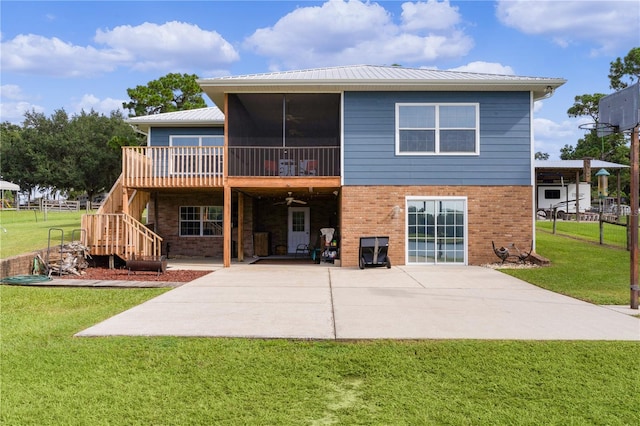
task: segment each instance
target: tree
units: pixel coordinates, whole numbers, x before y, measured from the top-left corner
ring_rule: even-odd
[[[117,111],[112,112],[109,117],[99,114],[93,110],[88,113],[82,111],[79,115],[73,116],[69,123],[68,135],[76,149],[75,156],[75,164],[70,188],[84,192],[91,198],[98,193],[108,190],[117,179],[121,172],[121,147],[113,145],[112,140],[117,139],[129,141],[136,141],[136,135],[131,127],[125,123],[122,114]]]
[[[571,117],[590,116],[595,124],[599,122],[599,100],[606,95],[599,93],[594,94],[585,94],[574,97],[574,104],[567,110],[567,114]]]
[[[22,188],[31,190],[37,188],[44,190],[70,192],[87,192],[89,196],[109,189],[121,172],[121,145],[139,145],[138,136],[124,120],[122,113],[115,111],[109,117],[99,114],[94,111],[85,112],[69,117],[64,110],[57,110],[49,117],[34,111],[25,113],[25,119],[22,127],[4,123],[0,126],[2,140],[0,156],[2,170],[6,177],[19,184]]]
[[[127,93],[132,101],[123,103],[123,107],[129,110],[129,117],[150,115],[168,112],[186,110],[207,107],[202,95],[202,90],[196,81],[198,77],[194,74],[184,74],[170,73],[156,80],[151,81],[145,86],[138,85],[133,89],[127,89]]]
[[[542,152],[538,151],[540,152],[536,152],[534,158],[537,160],[548,160],[549,158],[549,154],[547,153]]]
[[[32,147],[23,139],[22,130],[20,126],[7,122],[3,122],[0,126],[0,170],[3,179],[10,181],[19,185],[22,191],[26,191],[29,195],[32,190],[36,188],[38,184],[34,176],[35,167]]]
[[[614,61],[610,63],[610,72],[608,76],[610,80],[610,87],[617,91],[623,89],[640,80],[640,47],[633,47],[622,61],[619,57]],[[629,82],[624,80],[625,77],[628,77]]]

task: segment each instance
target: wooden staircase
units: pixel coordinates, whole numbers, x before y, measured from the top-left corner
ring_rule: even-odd
[[[95,214],[86,214],[82,216],[82,227],[85,231],[85,239],[84,243],[89,249],[90,255],[115,255],[127,260],[142,256],[161,256],[162,239],[159,235],[150,230],[141,222],[142,214],[150,198],[150,192],[134,190],[127,201],[127,206],[130,214],[124,213],[123,204],[124,200],[123,175],[121,175],[112,188],[104,202]]]

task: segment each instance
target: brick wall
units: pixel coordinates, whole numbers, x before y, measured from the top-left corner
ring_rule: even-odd
[[[180,194],[161,193],[157,194],[157,203],[150,202],[149,220],[153,222],[157,218],[155,230],[163,239],[163,253],[167,254],[167,246],[169,246],[168,256],[205,257],[222,258],[223,240],[222,236],[216,236],[198,237],[194,236],[184,237],[179,237],[179,210],[181,206],[210,206],[223,204],[223,193],[198,193]],[[153,211],[156,204],[159,211]]]
[[[346,186],[342,188],[341,241],[341,249],[342,265],[352,267],[358,265],[359,237],[364,236],[390,236],[389,256],[392,264],[401,265],[405,263],[406,223],[405,196],[467,196],[468,228],[468,264],[476,265],[498,261],[490,244],[494,240],[498,246],[514,243],[521,247],[529,248],[533,235],[533,206],[532,187],[526,186],[446,186],[442,187],[428,186]],[[394,215],[395,205],[403,210]]]
[[[223,193],[219,191],[215,193],[158,193],[156,201],[151,200],[149,211],[149,221],[154,223],[155,230],[163,239],[163,254],[167,254],[167,244],[169,244],[169,256],[202,257],[223,258],[223,236],[217,236],[197,237],[193,236],[183,237],[179,236],[179,210],[181,206],[223,206]],[[244,227],[242,241],[245,257],[251,257],[253,253],[253,241],[252,237],[254,218],[254,204],[251,198],[245,196],[244,205]],[[238,242],[237,228],[235,224],[232,230],[232,240]],[[234,196],[233,205],[237,207],[237,201]],[[233,220],[237,220],[237,214],[234,214]],[[158,212],[154,212],[156,204]],[[232,257],[237,256],[234,252]]]

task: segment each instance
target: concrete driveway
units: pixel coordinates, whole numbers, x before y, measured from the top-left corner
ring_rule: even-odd
[[[293,266],[257,265],[240,265],[218,270],[117,315],[81,332],[76,336],[188,336],[321,339],[496,339],[557,340],[640,340],[640,320],[613,308],[594,305],[544,290],[489,268],[469,266],[403,266],[387,268],[341,268],[323,265]]]

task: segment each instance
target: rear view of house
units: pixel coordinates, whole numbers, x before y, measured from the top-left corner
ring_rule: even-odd
[[[331,244],[342,266],[358,266],[360,237],[389,236],[388,254],[394,264],[479,264],[495,260],[490,241],[529,246],[534,236],[533,101],[550,96],[564,79],[509,76],[375,66],[351,66],[198,80],[215,107],[133,118],[128,121],[147,136],[147,146],[123,148],[123,174],[96,216],[86,219],[90,246],[98,254],[113,254],[126,258],[136,255],[168,253],[172,256],[207,256],[223,259],[225,266],[248,257],[299,252],[304,247]],[[149,215],[146,228],[137,224],[145,207]],[[331,230],[330,242],[325,236]]]

